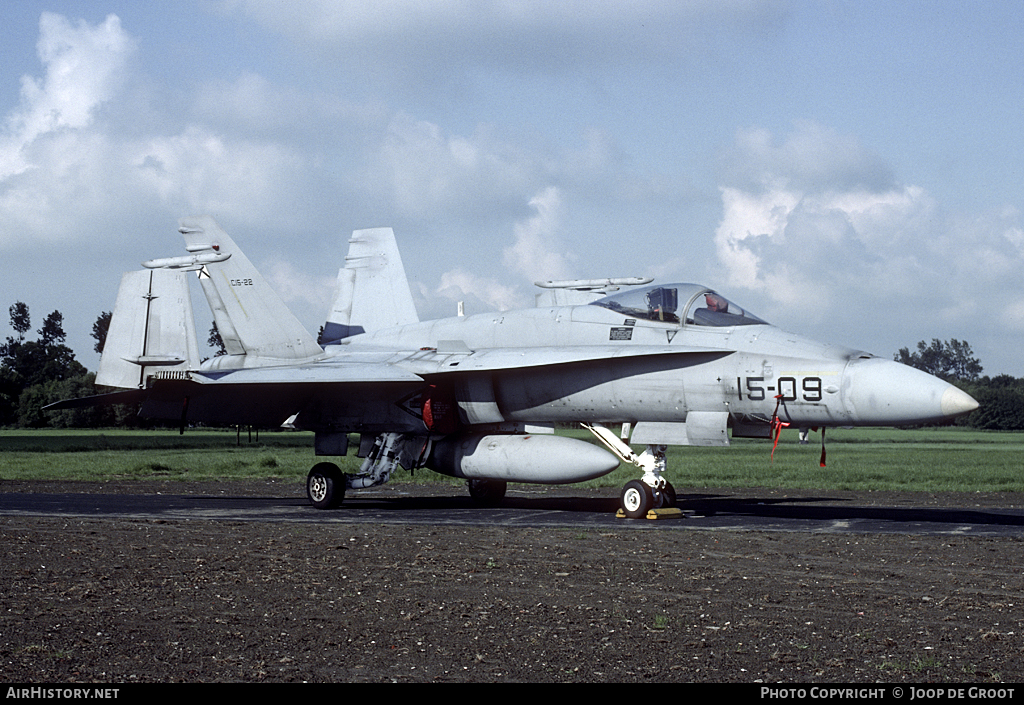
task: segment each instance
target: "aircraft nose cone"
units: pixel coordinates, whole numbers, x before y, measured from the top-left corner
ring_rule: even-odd
[[[978,403],[966,393],[940,379],[921,371],[893,361],[874,358],[852,362],[848,367],[845,378],[845,400],[852,422],[858,425],[896,425],[928,423],[946,420],[971,412],[978,407]]]
[[[970,396],[958,388],[951,385],[943,394],[940,402],[943,415],[949,417],[955,417],[967,414],[975,410],[979,407],[979,403]]]

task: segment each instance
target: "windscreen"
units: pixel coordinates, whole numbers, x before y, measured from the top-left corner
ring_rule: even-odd
[[[592,305],[600,306],[633,318],[666,323],[716,327],[725,327],[743,325],[765,325],[766,322],[706,287],[692,284],[669,284],[662,286],[656,286],[632,289],[611,295],[595,301]],[[686,306],[684,317],[681,306]]]

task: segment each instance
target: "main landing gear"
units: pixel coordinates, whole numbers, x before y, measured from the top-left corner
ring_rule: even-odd
[[[414,438],[410,439],[396,433],[385,433],[376,438],[358,473],[354,475],[343,474],[336,464],[328,462],[317,463],[308,473],[306,485],[307,497],[312,505],[318,509],[332,509],[341,505],[347,488],[357,489],[371,487],[385,484],[396,467],[411,453],[424,454],[425,448]]]
[[[643,470],[642,479],[628,481],[623,487],[620,498],[624,515],[629,518],[643,518],[653,509],[674,507],[676,503],[676,494],[672,485],[661,476],[666,466],[665,455],[666,445],[648,445],[645,451],[638,456],[629,446],[606,427],[599,424],[582,424],[623,461],[634,465]]]
[[[376,438],[372,447],[365,459],[358,474],[344,474],[336,464],[329,462],[318,463],[307,473],[306,492],[309,501],[316,509],[334,509],[342,504],[347,489],[361,489],[385,484],[398,464],[407,467],[422,467],[429,450],[425,437],[392,433],[385,433]],[[498,507],[506,495],[507,483],[501,480],[481,479],[469,479],[468,484],[469,494],[477,505],[485,507]]]

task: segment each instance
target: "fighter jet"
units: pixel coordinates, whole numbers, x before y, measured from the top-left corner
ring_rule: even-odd
[[[347,491],[386,483],[397,467],[426,468],[467,480],[470,495],[481,504],[500,504],[508,483],[570,484],[603,476],[625,462],[636,466],[639,477],[626,483],[620,494],[624,514],[634,519],[675,503],[675,490],[666,477],[666,446],[728,446],[731,437],[777,438],[780,427],[898,426],[947,420],[974,410],[979,404],[960,389],[920,371],[862,351],[820,343],[781,330],[707,286],[689,283],[655,283],[646,278],[538,282],[537,307],[420,322],[392,229],[355,230],[338,281],[338,293],[318,342],[298,321],[230,237],[206,216],[180,221],[188,256],[151,259],[122,279],[95,383],[124,390],[54,406],[137,401],[142,416],[180,422],[278,427],[284,424],[313,432],[316,456],[344,456],[351,450],[363,460],[359,473],[346,475],[330,460],[314,464],[305,483],[310,503],[321,510],[339,507]],[[197,275],[228,354],[200,360],[187,277]],[[601,445],[553,432],[566,425],[589,429]]]

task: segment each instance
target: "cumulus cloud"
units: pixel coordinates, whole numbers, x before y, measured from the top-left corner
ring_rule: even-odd
[[[504,251],[504,263],[510,269],[532,280],[554,280],[570,278],[571,274],[568,255],[557,251],[553,246],[559,242],[558,231],[560,223],[561,205],[561,197],[558,187],[548,187],[530,200],[529,205],[536,211],[534,215],[525,221],[517,223],[514,228],[514,243]]]
[[[918,186],[898,184],[885,164],[854,140],[812,124],[802,124],[779,143],[763,129],[740,133],[726,163],[729,182],[721,187],[723,215],[715,234],[716,251],[729,285],[755,292],[769,309],[799,311],[801,319],[815,323],[868,310],[879,324],[897,330],[910,322],[951,331],[987,315],[1010,326],[1020,328],[1022,307],[1015,273],[1024,265],[1024,239],[1019,212],[1013,209],[966,221],[944,211],[931,195]]]
[[[530,305],[517,286],[503,283],[493,278],[486,277],[461,269],[456,269],[444,273],[439,284],[434,293],[449,302],[465,302],[468,313],[484,310],[507,310]],[[439,312],[439,316],[452,316],[455,310],[452,306]]]
[[[426,220],[455,215],[469,216],[507,209],[511,206],[510,194],[522,194],[541,172],[537,158],[494,136],[482,125],[470,136],[447,134],[438,124],[416,119],[402,112],[394,116],[374,154],[367,155],[366,182],[381,193],[388,194],[390,202],[404,214]]]
[[[89,223],[100,221],[136,221],[136,212],[163,213],[170,233],[178,217],[209,212],[230,221],[259,226],[288,216],[281,204],[299,200],[317,188],[312,182],[309,157],[283,142],[261,136],[245,137],[248,112],[240,120],[242,127],[220,131],[195,120],[184,125],[166,115],[144,95],[125,95],[126,78],[131,74],[136,43],[113,14],[97,26],[44,12],[39,23],[38,55],[43,68],[40,77],[23,76],[20,104],[7,114],[0,143],[0,245],[22,245],[27,241],[64,242],[89,238]],[[130,132],[120,127],[130,111],[140,106],[147,122],[133,122]],[[240,80],[250,96],[265,86],[247,76]],[[131,236],[129,229],[107,230],[107,235],[118,240]],[[196,103],[202,115],[202,100],[211,96],[200,86]]]
[[[126,64],[134,49],[134,43],[113,14],[96,27],[83,22],[74,23],[54,13],[42,13],[37,52],[44,69],[42,78],[22,77],[20,104],[7,115],[0,141],[0,219],[6,226],[0,230],[0,243],[26,240],[26,233],[52,237],[59,228],[52,221],[52,213],[61,208],[61,200],[68,194],[97,197],[108,144],[105,138],[90,129],[100,108],[114,97],[122,81]]]
[[[867,282],[885,282],[888,293],[919,294],[921,282],[915,273],[922,266],[921,249],[928,236],[925,223],[934,221],[934,204],[920,188],[908,187],[881,192],[859,191],[802,192],[780,186],[753,193],[727,187],[722,189],[724,215],[715,236],[719,258],[725,267],[730,284],[756,291],[784,305],[813,301],[819,305],[832,303],[835,296],[841,300],[851,287],[860,288]]]
[[[189,126],[184,132],[173,135],[161,135],[127,146],[133,168],[133,178],[145,192],[157,195],[163,204],[178,209],[184,208],[189,214],[212,213],[250,224],[264,222],[275,215],[282,191],[299,178],[306,163],[302,157],[282,145],[270,142],[259,142],[224,136],[200,126]]]
[[[32,165],[27,152],[39,137],[64,130],[80,130],[91,123],[97,109],[113,97],[122,79],[124,66],[134,48],[134,42],[122,29],[119,19],[112,14],[101,24],[93,28],[83,21],[74,24],[60,15],[44,12],[40,20],[40,36],[37,46],[38,56],[45,69],[45,76],[40,80],[25,75],[21,82],[21,105],[8,116],[0,148],[0,180],[27,170]]]
[[[853,137],[845,135],[812,121],[798,121],[793,131],[780,143],[768,129],[754,128],[739,131],[732,148],[724,157],[725,179],[748,190],[783,185],[788,188],[801,191],[885,191],[895,186],[895,178],[889,166],[877,155],[868,150]]]
[[[421,295],[426,301],[425,308],[434,313],[439,308],[429,300],[438,297],[448,302],[465,301],[469,310],[505,310],[532,306],[532,298],[523,292],[523,287],[510,281],[526,279],[531,285],[534,281],[567,278],[571,276],[569,267],[570,257],[557,251],[554,247],[560,239],[558,235],[562,207],[559,189],[549,186],[529,200],[529,206],[535,211],[532,216],[514,223],[511,244],[504,249],[502,262],[505,271],[494,271],[490,276],[468,271],[462,267],[443,272],[439,286],[431,292],[421,287]],[[438,315],[451,315],[451,311],[446,309]]]
[[[890,295],[899,287],[914,284],[913,277],[889,278],[893,272],[915,267],[912,256],[927,223],[935,218],[935,205],[922,189],[898,184],[886,163],[852,138],[811,122],[801,122],[781,143],[766,129],[752,129],[739,132],[730,153],[724,158],[726,184],[721,187],[723,216],[715,235],[716,248],[730,285],[751,289],[776,302],[790,306],[815,302],[814,310],[825,312],[835,296],[841,299],[867,281],[888,280]]]

